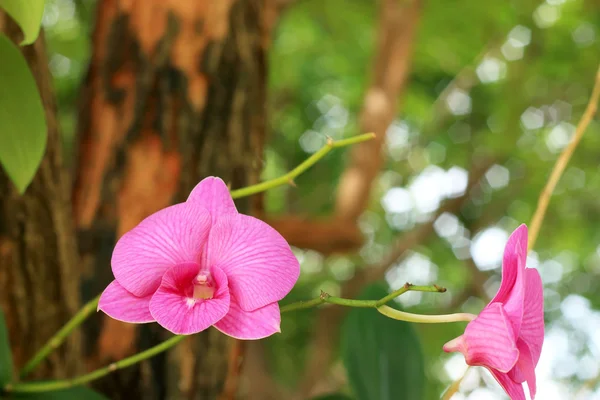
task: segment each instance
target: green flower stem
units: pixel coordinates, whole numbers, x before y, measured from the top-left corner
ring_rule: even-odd
[[[291,183],[295,178],[315,164],[334,148],[343,147],[367,141],[374,138],[376,134],[368,133],[337,141],[329,139],[324,147],[315,153],[294,169],[285,175],[281,177],[255,185],[235,190],[231,192],[232,199],[239,198],[255,194],[285,184]],[[49,354],[60,346],[73,330],[83,323],[87,317],[93,313],[97,308],[100,295],[85,304],[83,308],[40,349],[27,363],[20,372],[20,378],[24,378],[34,370]],[[297,308],[307,308],[298,303]]]
[[[163,342],[144,351],[99,369],[72,379],[41,382],[30,382],[7,384],[4,388],[0,388],[0,393],[32,393],[59,390],[85,384],[105,376],[114,371],[133,365],[158,354],[174,346],[186,338],[186,336],[175,336]],[[376,308],[381,312],[384,307],[394,311],[397,311],[384,305],[386,303],[408,291],[435,292],[443,292],[447,290],[436,285],[430,286],[417,286],[408,284],[379,300],[361,300],[347,299],[331,296],[324,292],[316,299],[294,303],[281,307],[281,313],[314,307],[326,303],[351,307]],[[86,315],[83,309],[61,331],[66,330],[67,326],[74,328],[79,325]],[[87,303],[84,309],[91,305],[92,310],[97,302],[97,298]],[[42,356],[33,358],[41,360],[54,348],[50,347]],[[419,316],[415,314],[403,313],[415,319]],[[466,319],[455,319],[460,322]],[[68,333],[59,338],[63,339]],[[425,318],[434,316],[420,316]],[[449,322],[446,320],[438,322]],[[423,322],[419,320],[415,322]],[[41,350],[38,354],[42,354]]]
[[[284,313],[304,309],[312,308],[324,303],[324,300],[320,297],[315,299],[304,301],[300,301],[296,302],[280,307],[280,313]]]
[[[81,385],[95,380],[107,375],[117,370],[131,366],[144,360],[152,357],[174,346],[188,336],[174,336],[158,345],[117,362],[112,363],[107,366],[72,379],[42,382],[20,383],[6,385],[2,390],[7,393],[32,393],[45,392],[59,390]]]
[[[376,302],[376,307],[380,307],[380,306],[384,305],[393,299],[409,291],[429,292],[442,293],[446,292],[446,288],[437,285],[427,286],[419,286],[406,283],[403,287],[397,290],[392,292],[387,296],[383,298]]]
[[[20,372],[20,378],[24,378],[30,373],[52,352],[59,347],[70,334],[75,329],[91,314],[97,310],[97,307],[100,296],[97,296],[84,305],[71,320],[68,321],[25,365]]]
[[[352,145],[370,140],[376,137],[374,133],[369,133],[358,135],[351,138],[335,141],[330,138],[324,146],[295,168],[286,174],[280,177],[254,185],[231,191],[231,195],[234,199],[247,196],[268,190],[281,185],[292,184],[294,179],[315,164],[333,149]]]
[[[461,313],[441,315],[424,315],[409,313],[397,310],[385,305],[384,305],[377,308],[380,313],[390,318],[398,320],[416,323],[438,323],[461,322],[469,322],[476,318],[476,315],[465,313]]]
[[[376,308],[381,306],[401,295],[409,291],[432,292],[442,293],[446,291],[446,289],[437,285],[427,286],[419,286],[406,283],[403,287],[390,293],[390,294],[379,300],[358,300],[341,298],[329,295],[328,293],[322,292],[319,298],[306,301],[301,301],[282,306],[280,310],[282,313],[310,308],[326,303],[339,305],[358,308]]]

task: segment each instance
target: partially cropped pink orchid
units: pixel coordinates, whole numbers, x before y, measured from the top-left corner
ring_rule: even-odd
[[[463,335],[451,341],[443,347],[446,352],[461,351],[464,355],[468,365],[486,367],[513,400],[526,400],[522,383],[526,380],[532,400],[536,392],[536,383],[535,368],[539,359],[544,338],[543,288],[540,276],[536,269],[526,268],[527,244],[527,226],[521,225],[510,237],[505,248],[502,269],[502,281],[498,293],[476,318],[468,324]]]
[[[240,339],[259,339],[280,331],[280,313],[278,303],[293,287],[299,277],[299,264],[284,238],[267,224],[255,218],[238,213],[227,188],[221,179],[211,177],[203,180],[196,186],[185,203],[173,205],[149,216],[117,242],[112,257],[112,269],[115,279],[102,293],[98,308],[116,320],[133,323],[156,322],[173,333],[183,335],[196,333],[213,326],[227,335]]]

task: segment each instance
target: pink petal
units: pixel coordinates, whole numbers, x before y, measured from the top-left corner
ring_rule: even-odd
[[[464,345],[462,349],[456,349],[464,353],[467,364],[472,365],[486,366],[505,373],[511,370],[517,361],[519,356],[519,352],[516,345],[516,338],[508,317],[502,307],[499,303],[494,303],[485,308],[477,317],[467,325],[464,335]]]
[[[142,323],[155,322],[150,312],[149,305],[151,296],[142,297],[138,297],[132,294],[125,289],[115,280],[108,285],[101,296],[98,305],[98,310],[101,310],[112,318],[121,321],[131,323]]]
[[[464,335],[462,335],[444,344],[443,349],[446,352],[462,352],[460,353],[466,354],[467,348],[466,350],[466,345]]]
[[[525,271],[525,291],[524,312],[519,336],[523,339],[531,351],[533,366],[537,365],[541,352],[544,339],[544,320],[543,297],[543,285],[539,273],[536,269],[528,268]]]
[[[517,346],[520,352],[519,359],[513,369],[508,373],[508,377],[516,383],[520,383],[527,381],[531,397],[533,399],[535,398],[536,388],[536,384],[535,367],[530,350],[526,343],[521,339],[519,339]]]
[[[121,237],[114,249],[111,262],[114,276],[121,285],[130,292],[138,296],[146,296],[156,291],[166,270],[175,265],[184,262],[200,262],[200,254],[209,232],[211,219],[207,210],[193,203],[180,203],[166,208],[146,218],[136,227]]]
[[[511,235],[505,247],[502,269],[502,280],[500,288],[498,292],[490,304],[495,302],[502,303],[505,310],[513,326],[514,330],[518,333],[520,329],[523,312],[525,285],[524,273],[526,265],[527,249],[527,226],[522,223]]]
[[[215,324],[215,328],[227,335],[237,339],[246,340],[252,340],[261,339],[270,336],[275,333],[280,333],[280,327],[281,317],[279,307],[277,303],[272,303],[266,306],[250,312],[242,310],[232,296],[228,314]]]
[[[510,398],[512,400],[526,400],[526,399],[522,383],[513,382],[508,375],[488,368],[494,377],[503,388]]]
[[[197,184],[188,197],[187,202],[197,203],[211,212],[213,224],[220,215],[234,213],[232,214],[237,214],[237,210],[227,187],[222,179],[215,177],[207,177]]]
[[[158,323],[169,331],[179,335],[193,334],[204,330],[214,324],[226,315],[229,309],[230,299],[226,274],[218,268],[212,267],[211,272],[217,288],[213,298],[205,300],[192,298],[185,295],[184,290],[188,288],[199,271],[198,265],[193,263],[185,263],[176,266],[168,270],[164,275],[159,288],[153,296],[150,302],[150,311]]]
[[[241,214],[222,216],[211,229],[206,255],[205,265],[214,265],[222,269],[227,275],[231,292],[238,302],[239,306],[246,311],[252,311],[278,301],[287,295],[296,282],[300,273],[299,264],[285,239],[275,230],[265,223],[255,218]]]

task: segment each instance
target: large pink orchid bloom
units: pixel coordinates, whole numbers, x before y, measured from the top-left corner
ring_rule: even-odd
[[[536,383],[535,368],[539,359],[544,338],[543,286],[537,269],[526,268],[527,244],[527,227],[523,224],[511,234],[505,249],[502,268],[502,281],[498,293],[476,318],[468,324],[463,335],[451,341],[443,347],[446,352],[460,351],[464,355],[468,365],[487,367],[512,400],[526,400],[522,383],[526,380],[532,400],[536,392]]]
[[[277,302],[289,293],[299,277],[299,264],[284,238],[266,223],[252,217],[238,213],[226,186],[221,179],[210,177],[200,182],[194,189],[185,203],[173,205],[149,216],[133,229],[122,236],[115,246],[111,263],[115,279],[102,293],[98,308],[116,320],[133,323],[156,322],[173,333],[183,335],[196,333],[213,326],[225,334],[240,339],[260,339],[280,331],[280,310]]]

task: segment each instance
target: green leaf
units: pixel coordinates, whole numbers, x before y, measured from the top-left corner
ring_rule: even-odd
[[[342,329],[342,357],[348,373],[350,384],[359,400],[388,400],[401,398],[418,400],[423,398],[425,378],[423,356],[419,339],[411,325],[405,322],[390,319],[380,314],[374,309],[355,308],[350,311]],[[362,299],[376,299],[381,298],[388,294],[386,288],[379,283],[366,288],[360,297]]]
[[[0,53],[2,57],[0,64],[0,163],[3,167],[20,192],[23,193],[33,178],[44,154],[47,138],[47,129],[44,110],[35,81],[24,58],[18,48],[4,35],[0,35]]]
[[[27,45],[33,43],[37,38],[39,34],[43,14],[44,10],[45,0],[0,0],[0,8],[3,8],[13,19],[19,26],[24,34],[24,38],[20,45]]]
[[[9,341],[8,332],[4,318],[4,314],[0,310],[0,387],[11,381],[12,377],[13,367],[11,352]]]
[[[81,399],[90,400],[107,400],[107,398],[100,394],[84,386],[78,386],[72,388],[61,390],[36,393],[25,393],[16,395],[12,395],[14,399],[25,400],[83,400]]]

